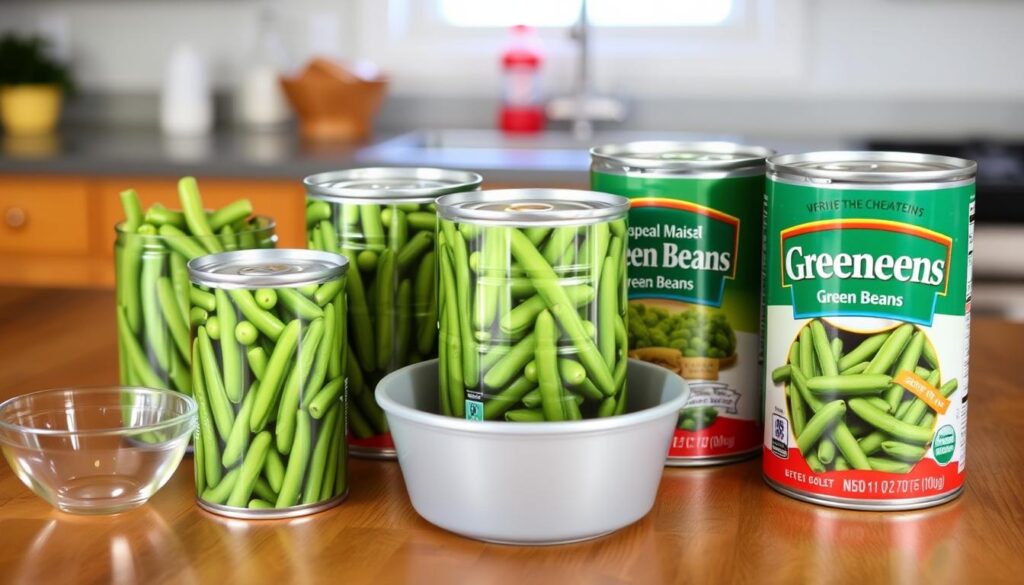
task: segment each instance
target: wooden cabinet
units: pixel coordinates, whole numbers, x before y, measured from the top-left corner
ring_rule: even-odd
[[[81,179],[58,179],[26,177],[0,180],[0,213],[2,217],[0,224],[0,253],[29,253],[85,255],[89,248],[89,212],[88,182]]]
[[[0,175],[0,285],[26,285],[64,287],[112,287],[114,282],[113,249],[115,224],[124,219],[118,194],[125,188],[136,188],[144,208],[158,201],[171,208],[179,208],[175,178],[143,177],[79,177],[53,178],[48,176]],[[250,198],[257,213],[275,218],[279,247],[304,247],[304,192],[300,183],[289,180],[261,180],[214,178],[199,178],[199,184],[205,203],[213,209],[240,198]]]

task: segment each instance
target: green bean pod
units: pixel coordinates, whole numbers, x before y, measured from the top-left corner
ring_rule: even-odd
[[[253,440],[240,467],[240,472],[225,505],[237,507],[246,507],[256,482],[263,467],[267,452],[271,443],[271,436],[269,432],[265,431],[258,434]]]
[[[923,331],[917,331],[912,337],[896,363],[894,374],[898,374],[904,371],[914,371],[920,359],[923,347],[926,340],[925,335]],[[898,407],[901,399],[904,393],[904,388],[898,384],[893,383],[889,388],[885,395],[885,399],[888,404],[888,410],[893,413]]]
[[[257,396],[250,420],[250,431],[259,432],[265,427],[273,404],[277,398],[284,376],[284,371],[296,349],[300,332],[300,321],[296,319],[288,324],[279,338],[269,359]]]
[[[890,334],[888,331],[883,333],[875,334],[861,342],[857,347],[843,356],[838,361],[838,369],[841,371],[849,369],[859,363],[868,361],[874,357],[887,340]]]
[[[198,339],[193,342],[192,353],[192,382],[193,394],[197,402],[198,422],[198,429],[197,436],[206,438],[202,443],[202,466],[206,487],[212,488],[220,483],[222,477],[221,458],[217,433],[212,414],[212,410],[206,394],[202,371],[202,364]]]
[[[914,326],[909,324],[905,324],[900,326],[890,335],[874,357],[865,371],[866,374],[879,374],[888,372],[900,355],[914,330]]]
[[[202,357],[202,369],[204,376],[204,383],[218,433],[221,439],[227,440],[234,422],[234,414],[227,397],[214,349],[205,327],[199,327],[197,333],[200,353]]]
[[[178,181],[178,189],[180,201],[187,225],[193,235],[199,238],[204,247],[211,253],[216,253],[225,251],[220,241],[214,236],[214,232],[208,221],[202,202],[196,180],[192,177],[184,177]]]
[[[395,304],[395,298],[398,285],[394,268],[394,252],[391,248],[382,252],[378,269],[376,307],[376,366],[378,370],[386,370],[390,365],[392,360],[393,340],[397,322],[397,308]]]
[[[312,436],[310,419],[307,413],[299,409],[296,413],[296,429],[290,451],[283,481],[275,507],[279,508],[294,506],[298,501],[302,485],[305,479],[305,473],[308,466],[312,448]]]
[[[898,439],[902,439],[910,442],[924,444],[930,442],[932,438],[932,434],[929,430],[904,422],[885,412],[873,406],[864,399],[854,398],[848,401],[849,408],[860,418],[884,432]]]
[[[810,322],[811,339],[814,348],[814,352],[817,357],[817,361],[824,376],[837,376],[839,372],[833,353],[831,345],[824,328],[820,321],[815,319]]]
[[[801,452],[805,454],[815,445],[826,429],[835,423],[846,413],[847,404],[841,400],[837,400],[823,405],[808,421],[802,433],[797,439],[798,446]]]
[[[886,374],[874,374],[842,375],[834,374],[814,377],[807,379],[806,384],[808,389],[819,396],[838,396],[842,397],[853,396],[864,396],[877,395],[889,387],[892,378]]]

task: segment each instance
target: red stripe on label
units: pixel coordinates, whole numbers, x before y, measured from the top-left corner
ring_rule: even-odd
[[[739,226],[739,219],[733,216],[726,214],[714,209],[689,202],[665,198],[644,198],[631,200],[631,207],[636,208],[646,207],[665,208],[687,211],[703,215],[719,221]]]
[[[950,493],[963,485],[964,474],[959,472],[957,462],[953,461],[943,467],[929,458],[921,460],[906,474],[856,470],[815,473],[811,471],[799,450],[791,448],[788,459],[781,459],[765,447],[763,455],[763,469],[766,477],[778,484],[803,493],[861,500],[876,500],[880,501],[937,496]]]
[[[782,241],[789,237],[808,233],[841,229],[859,229],[880,230],[906,234],[930,240],[944,246],[950,246],[952,242],[951,238],[926,229],[906,224],[881,220],[853,219],[839,219],[835,220],[824,220],[800,225],[782,231]]]
[[[762,443],[763,427],[756,421],[728,418],[720,415],[709,427],[699,431],[690,431],[676,430],[669,448],[668,458],[693,458],[735,455],[749,452]]]
[[[390,434],[373,436],[365,439],[360,439],[356,438],[350,434],[348,438],[348,442],[350,446],[374,449],[394,449],[394,444]]]

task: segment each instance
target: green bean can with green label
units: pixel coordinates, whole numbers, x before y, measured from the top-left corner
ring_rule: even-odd
[[[124,385],[174,389],[187,394],[193,393],[190,372],[189,326],[194,321],[205,321],[207,313],[191,313],[191,307],[201,311],[213,310],[213,297],[204,293],[193,306],[186,263],[200,256],[229,249],[273,248],[276,242],[275,223],[267,217],[254,216],[251,203],[246,199],[240,199],[218,210],[205,211],[196,180],[187,176],[177,183],[182,211],[172,210],[156,202],[144,212],[137,193],[131,188],[119,194],[126,219],[115,226],[116,238],[114,247],[119,369],[120,382]]]
[[[199,257],[187,264],[195,299],[213,298],[206,322],[193,324],[191,334],[192,384],[199,411],[199,423],[195,436],[197,499],[202,508],[221,515],[246,519],[285,518],[315,513],[339,504],[348,493],[347,405],[348,401],[345,355],[347,349],[346,278],[350,260],[340,255],[321,251],[280,249],[233,251]]]
[[[627,330],[626,326],[625,265],[628,201],[623,197],[584,191],[549,189],[514,189],[448,195],[438,199],[438,232],[440,401],[442,414],[466,419],[519,422],[564,421],[612,416],[623,413],[626,403]]]
[[[971,273],[976,163],[958,158],[898,152],[819,152],[772,157],[768,161],[764,300],[765,396],[764,475],[769,485],[786,494],[810,502],[844,508],[876,510],[918,509],[947,502],[962,492],[965,472]]]
[[[477,174],[464,171],[427,168],[378,168],[351,169],[317,174],[305,178],[307,244],[312,249],[341,253],[351,258],[352,265],[346,287],[348,296],[349,348],[342,358],[348,365],[351,397],[349,439],[353,456],[394,459],[395,452],[383,411],[376,403],[372,394],[380,378],[396,369],[437,356],[438,321],[435,199],[441,195],[477,190],[483,179]]]
[[[629,197],[631,204],[628,260],[629,322],[628,340],[631,357],[660,365],[687,379],[692,392],[685,408],[681,410],[667,458],[668,465],[691,466],[719,464],[750,457],[760,452],[762,434],[759,339],[762,227],[765,158],[772,152],[766,148],[721,142],[646,141],[598,146],[592,150],[591,189]]]

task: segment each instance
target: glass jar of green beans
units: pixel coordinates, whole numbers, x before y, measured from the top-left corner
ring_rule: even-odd
[[[192,385],[199,412],[199,426],[194,442],[196,487],[200,506],[215,513],[240,518],[283,518],[314,513],[340,503],[347,493],[346,392],[345,352],[346,344],[345,284],[348,260],[340,255],[319,251],[279,249],[228,252],[200,257],[188,264],[194,299],[211,303],[214,309],[193,323],[191,333]]]
[[[523,422],[558,421],[612,416],[624,412],[627,356],[626,300],[626,250],[628,199],[616,196],[583,191],[543,189],[518,189],[449,195],[438,199],[439,230],[438,236],[440,327],[440,397],[441,413],[465,419]]]
[[[275,225],[268,217],[253,216],[252,204],[243,198],[215,211],[205,211],[195,178],[185,177],[178,184],[182,211],[172,210],[156,203],[144,212],[134,189],[120,193],[126,219],[116,226],[115,257],[117,319],[120,384],[172,389],[191,394],[188,336],[189,324],[204,318],[213,305],[190,302],[190,289],[186,263],[191,259],[207,254],[230,250],[274,247],[276,242]]]
[[[483,179],[471,172],[424,168],[363,168],[315,174],[303,180],[308,194],[306,211],[308,246],[313,249],[342,253],[353,260],[347,284],[350,336],[347,356],[351,405],[349,413],[350,444],[354,455],[393,459],[395,453],[383,411],[374,401],[373,390],[384,375],[407,365],[437,356],[437,315],[435,233],[436,226],[435,199],[444,194],[476,190]]]

